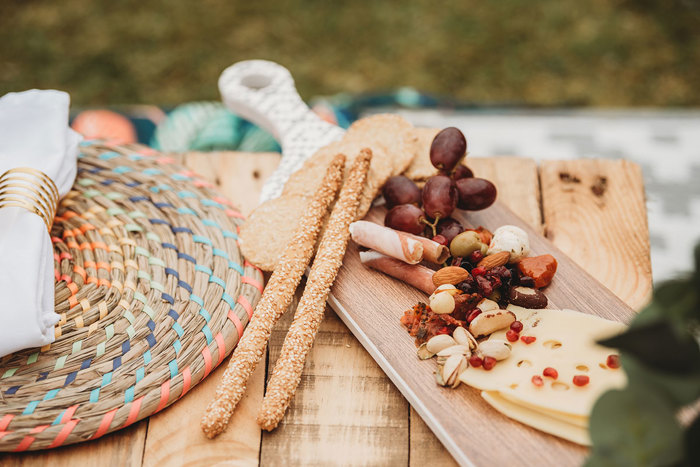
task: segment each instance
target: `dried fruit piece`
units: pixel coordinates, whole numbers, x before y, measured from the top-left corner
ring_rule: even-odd
[[[551,255],[547,254],[539,256],[523,258],[518,263],[518,268],[522,275],[531,277],[534,280],[536,289],[546,287],[550,283],[556,272],[557,268],[557,260]]]
[[[546,367],[543,371],[543,376],[552,378],[553,379],[557,379],[558,377],[558,371],[555,369],[551,367]]]
[[[440,269],[433,274],[432,280],[436,287],[438,287],[446,284],[455,285],[463,281],[470,276],[469,272],[464,268],[456,266],[449,266]]]

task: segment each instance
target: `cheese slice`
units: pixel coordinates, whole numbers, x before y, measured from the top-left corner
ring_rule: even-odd
[[[533,336],[536,340],[529,345],[520,340],[512,344],[512,354],[505,360],[498,362],[492,370],[470,367],[460,375],[461,382],[484,391],[497,392],[509,401],[519,406],[550,414],[550,419],[556,416],[563,421],[569,416],[588,418],[595,401],[602,393],[610,389],[625,387],[626,377],[622,369],[611,369],[605,364],[608,355],[616,353],[611,349],[600,346],[595,343],[599,339],[618,334],[626,328],[624,324],[569,310],[533,310],[509,306],[524,327],[519,336]],[[587,385],[580,387],[573,384],[574,375],[586,375],[591,379]],[[543,376],[543,369],[550,366],[559,372],[557,380]],[[491,335],[488,339],[505,339],[505,329]],[[535,374],[543,378],[544,386],[537,386],[531,382]]]
[[[564,421],[560,419],[550,417],[541,412],[514,403],[502,397],[498,392],[482,391],[481,395],[489,404],[504,415],[515,420],[544,432],[554,435],[581,445],[590,446],[591,444],[587,429]]]
[[[589,417],[569,414],[542,408],[533,408],[526,405],[521,406],[529,409],[534,410],[546,416],[563,422],[569,424],[580,427],[587,430],[589,425]],[[498,393],[499,397],[503,398],[504,400],[516,405],[520,405],[522,402],[515,398],[506,394]]]

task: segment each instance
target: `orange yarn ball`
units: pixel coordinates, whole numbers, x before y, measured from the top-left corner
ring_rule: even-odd
[[[80,133],[87,139],[104,139],[115,144],[122,144],[135,143],[137,140],[136,132],[132,123],[125,116],[109,110],[88,110],[80,113],[74,120],[71,125],[74,130]]]

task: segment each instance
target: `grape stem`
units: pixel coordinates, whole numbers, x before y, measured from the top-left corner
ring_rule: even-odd
[[[425,224],[431,227],[433,236],[434,238],[437,234],[436,229],[437,223],[438,223],[440,219],[440,214],[436,215],[435,219],[432,223],[428,221],[425,217],[421,217],[420,221]]]

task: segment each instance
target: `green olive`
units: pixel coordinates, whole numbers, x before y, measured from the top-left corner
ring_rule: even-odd
[[[450,244],[450,251],[452,256],[459,257],[464,257],[469,256],[473,251],[481,250],[484,245],[481,241],[479,235],[473,231],[465,231],[454,237]]]

